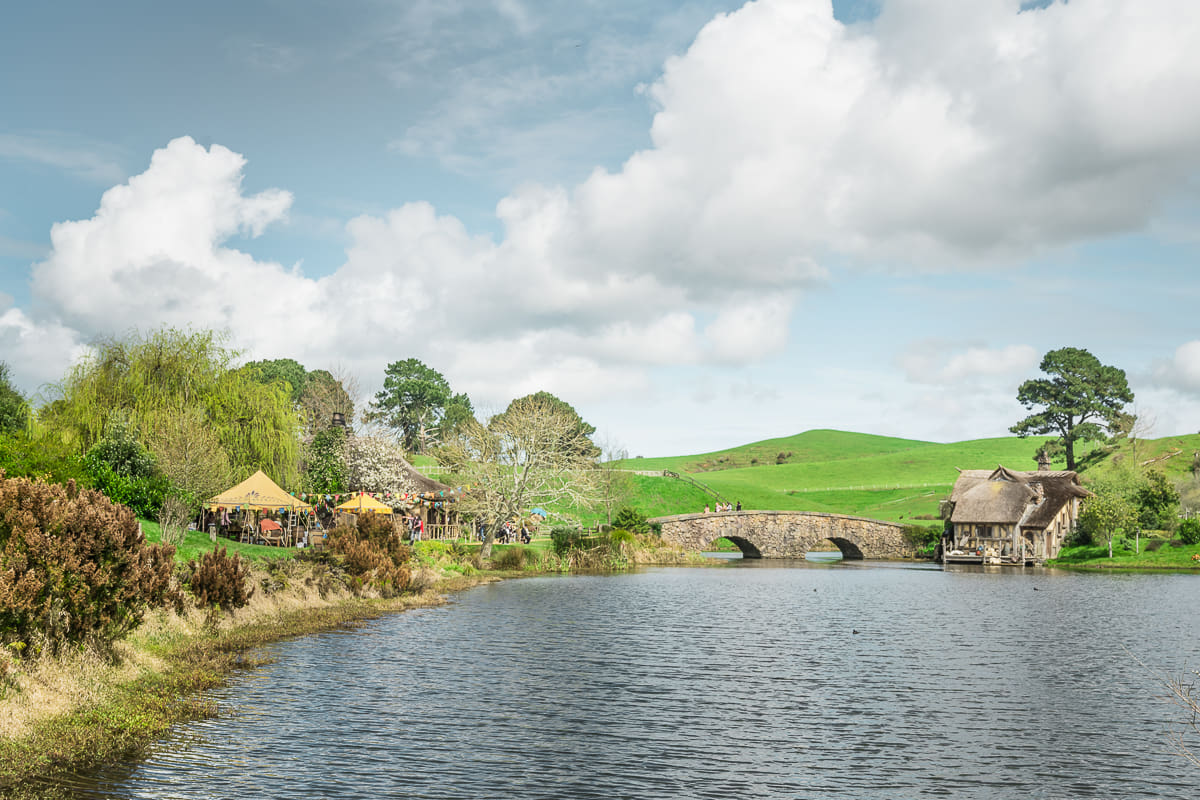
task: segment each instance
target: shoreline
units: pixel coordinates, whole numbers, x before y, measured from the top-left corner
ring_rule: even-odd
[[[389,599],[355,596],[340,586],[333,590],[317,585],[309,574],[288,574],[283,586],[270,593],[259,587],[251,605],[218,619],[192,608],[181,614],[166,609],[150,612],[142,626],[116,645],[108,657],[86,651],[19,664],[17,670],[0,674],[0,797],[43,797],[63,776],[137,758],[175,724],[216,715],[217,707],[205,697],[207,691],[226,684],[233,674],[268,662],[245,655],[252,648],[305,635],[360,625],[388,614],[443,605],[451,594],[516,576],[487,574],[445,577],[421,591]],[[278,578],[259,570],[255,575],[257,586]]]

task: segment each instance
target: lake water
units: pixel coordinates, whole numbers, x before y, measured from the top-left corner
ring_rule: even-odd
[[[1098,575],[1040,570],[1008,571],[893,564],[736,561],[712,568],[666,568],[613,576],[577,576],[514,580],[469,590],[445,607],[395,614],[359,629],[312,636],[267,647],[275,662],[238,678],[218,694],[225,715],[181,727],[143,762],[74,780],[72,791],[90,798],[615,798],[1193,798],[1200,795],[1200,771],[1169,751],[1163,736],[1179,718],[1136,656],[1152,667],[1176,673],[1200,667],[1200,617],[1194,612],[1200,577],[1188,575]]]

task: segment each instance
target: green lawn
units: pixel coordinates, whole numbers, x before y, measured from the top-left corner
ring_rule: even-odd
[[[231,554],[238,553],[251,560],[264,561],[293,557],[298,551],[294,548],[277,547],[247,544],[218,536],[216,543],[211,542],[207,533],[199,531],[187,531],[184,540],[176,549],[176,561],[183,562],[196,559],[203,553],[222,546]],[[144,532],[148,541],[155,543],[161,542],[161,530],[158,523],[150,520],[140,520]]]
[[[1158,569],[1200,569],[1200,561],[1192,561],[1193,557],[1200,553],[1200,545],[1173,546],[1165,541],[1156,550],[1149,550],[1147,546],[1151,540],[1144,538],[1140,542],[1141,552],[1133,553],[1135,545],[1133,540],[1114,542],[1113,558],[1109,559],[1107,545],[1071,547],[1063,549],[1058,559],[1051,563],[1056,565],[1098,568]]]

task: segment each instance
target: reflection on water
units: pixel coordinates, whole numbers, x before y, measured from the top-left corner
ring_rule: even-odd
[[[936,568],[854,562],[832,564],[737,560],[718,568],[656,569],[629,575],[525,579],[476,588],[448,607],[397,614],[359,630],[314,636],[269,647],[275,661],[220,693],[227,716],[185,726],[140,764],[74,781],[78,797],[211,798],[224,797],[845,798],[1194,798],[1200,773],[1166,751],[1161,738],[1171,716],[1150,677],[1125,649],[1170,672],[1200,665],[1197,615],[1190,613],[1199,584],[1193,576],[1119,576]]]

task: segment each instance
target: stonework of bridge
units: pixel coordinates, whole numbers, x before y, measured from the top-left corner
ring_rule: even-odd
[[[734,511],[666,516],[648,520],[661,525],[662,540],[690,551],[708,550],[715,539],[723,537],[733,542],[747,558],[791,558],[802,559],[822,541],[828,540],[838,547],[845,560],[913,558],[914,550],[904,539],[902,525],[866,518],[811,512],[779,511]]]

